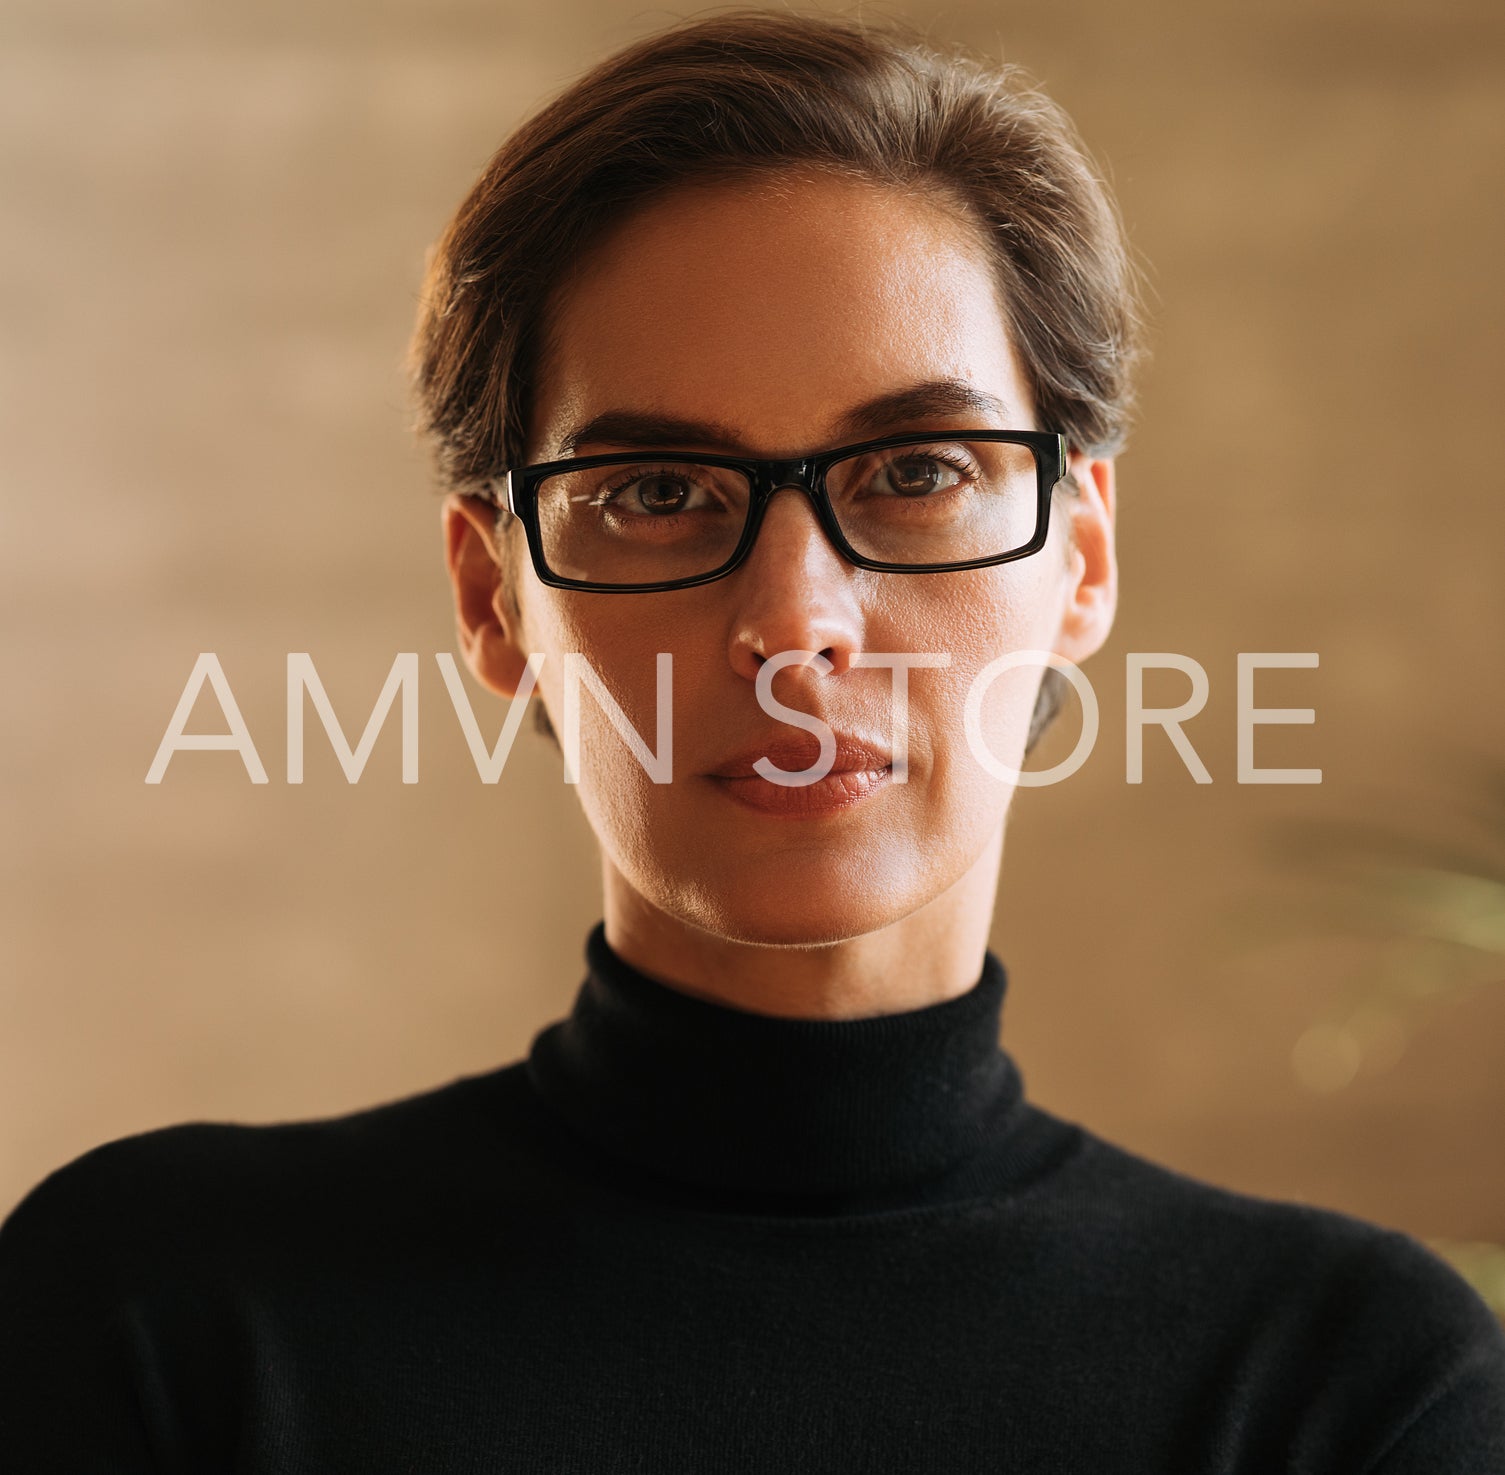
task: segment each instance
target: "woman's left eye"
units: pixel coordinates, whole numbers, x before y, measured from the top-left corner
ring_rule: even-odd
[[[922,497],[957,486],[966,479],[963,471],[947,462],[934,457],[910,457],[888,463],[875,479],[879,489],[901,497]]]

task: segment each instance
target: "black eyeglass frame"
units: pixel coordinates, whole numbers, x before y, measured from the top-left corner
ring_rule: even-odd
[[[552,587],[589,592],[624,593],[665,591],[713,582],[733,572],[750,555],[771,496],[788,487],[798,487],[810,498],[820,525],[836,548],[855,566],[875,571],[914,574],[964,571],[1006,563],[1041,551],[1048,537],[1051,499],[1056,485],[1065,475],[1067,461],[1066,436],[1056,432],[946,429],[881,437],[797,458],[761,459],[657,448],[543,462],[504,472],[489,484],[490,501],[522,520],[534,569],[541,582]],[[1037,472],[1036,533],[1026,545],[1000,555],[938,564],[900,564],[867,558],[852,548],[842,533],[827,492],[825,477],[831,465],[851,457],[912,443],[981,441],[1021,444],[1032,449]],[[546,477],[567,472],[671,459],[739,471],[747,477],[751,488],[747,516],[739,541],[723,564],[705,574],[653,582],[610,584],[568,578],[551,571],[544,556],[537,504],[537,488]]]

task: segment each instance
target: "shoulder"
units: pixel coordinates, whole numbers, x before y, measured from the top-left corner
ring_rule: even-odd
[[[486,1132],[506,1138],[505,1100],[520,1068],[513,1066],[343,1115],[261,1124],[215,1121],[185,1122],[120,1137],[83,1152],[39,1181],[0,1225],[0,1306],[51,1277],[92,1277],[124,1295],[165,1271],[181,1275],[197,1256],[265,1253],[266,1247],[376,1221],[407,1203],[429,1201],[442,1184],[465,1178],[477,1153],[487,1151]]]
[[[342,1116],[280,1123],[188,1122],[121,1137],[86,1151],[40,1180],[0,1225],[0,1447],[22,1449],[27,1469],[146,1469],[146,1446],[164,1449],[179,1436],[164,1377],[195,1387],[234,1382],[248,1344],[271,1309],[317,1302],[337,1271],[358,1278],[364,1295],[379,1271],[420,1251],[455,1254],[456,1226],[490,1223],[477,1209],[487,1180],[477,1161],[505,1167],[510,1141],[518,1137],[514,1066]]]
[[[1249,1386],[1276,1390],[1284,1407],[1305,1410],[1307,1438],[1340,1441],[1364,1453],[1361,1470],[1475,1468],[1443,1457],[1464,1436],[1505,1460],[1505,1331],[1482,1297],[1456,1269],[1414,1236],[1337,1210],[1234,1191],[1176,1171],[1088,1133],[1067,1171],[1077,1176],[1077,1200],[1094,1205],[1105,1283],[1148,1285],[1194,1343],[1198,1326],[1213,1329],[1204,1342],[1224,1367],[1238,1365]],[[1392,1465],[1386,1452],[1413,1445],[1433,1463]]]
[[[1251,1280],[1301,1288],[1329,1303],[1362,1297],[1380,1288],[1397,1316],[1439,1307],[1468,1323],[1494,1320],[1478,1294],[1454,1268],[1413,1235],[1334,1209],[1238,1191],[1183,1173],[1085,1131],[1083,1145],[1071,1165],[1111,1223],[1112,1237],[1129,1251],[1163,1255],[1172,1250],[1181,1274],[1214,1273],[1227,1285],[1230,1269]]]

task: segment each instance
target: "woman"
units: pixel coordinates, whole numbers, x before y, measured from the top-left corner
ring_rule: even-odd
[[[1505,1470],[1505,1339],[1473,1291],[1412,1239],[1337,1214],[1240,1196],[1151,1165],[1032,1105],[997,1038],[1005,975],[986,945],[1012,783],[1056,699],[1040,661],[1081,662],[1106,639],[1115,605],[1114,456],[1125,435],[1135,320],[1114,211],[1057,109],[1014,79],[853,24],[735,14],[672,30],[607,61],[508,140],[436,247],[413,351],[421,420],[437,451],[461,644],[474,675],[505,698],[537,688],[602,848],[605,918],[587,940],[588,975],[569,1016],[539,1034],[526,1060],[351,1117],[271,1126],[185,1125],[107,1144],[45,1180],[0,1233],[0,1444],[7,1471],[896,1470],[1424,1472]]]

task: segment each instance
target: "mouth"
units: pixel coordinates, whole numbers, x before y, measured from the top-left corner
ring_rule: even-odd
[[[878,743],[845,734],[836,734],[834,760],[825,776],[806,781],[797,775],[820,765],[820,742],[813,733],[787,729],[743,751],[707,775],[714,787],[736,803],[764,814],[794,818],[808,818],[837,814],[856,806],[888,785],[892,775],[890,756]],[[756,766],[761,759],[780,772],[772,780],[760,773]]]

